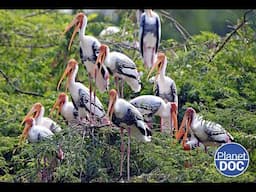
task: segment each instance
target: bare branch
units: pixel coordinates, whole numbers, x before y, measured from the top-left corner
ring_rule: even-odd
[[[191,36],[185,28],[178,22],[167,12],[163,10],[160,10],[160,14],[167,18],[169,20],[174,24],[174,26],[176,29],[181,35],[185,41],[188,40],[186,39],[191,37]]]
[[[23,48],[27,48],[31,49],[32,47],[32,49],[37,48],[48,48],[56,46],[58,46],[58,44],[52,44],[38,45],[25,45],[13,44],[15,45],[7,44],[0,44],[0,46],[4,47],[8,47]]]
[[[25,91],[21,90],[13,84],[7,75],[0,69],[0,72],[6,81],[10,86],[14,88],[15,91],[20,93],[25,94],[37,96],[43,97],[43,95],[38,93]]]
[[[214,53],[213,53],[208,62],[210,63],[219,52],[223,49],[226,44],[231,38],[234,34],[236,34],[238,30],[242,28],[246,23],[247,22],[246,18],[247,14],[253,11],[254,10],[249,10],[244,13],[242,22],[236,26],[232,32],[228,35],[220,45],[220,47],[219,45]]]

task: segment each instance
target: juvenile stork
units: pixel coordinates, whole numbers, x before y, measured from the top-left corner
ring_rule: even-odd
[[[183,118],[182,122],[180,126],[179,131],[176,136],[178,140],[183,136],[182,144],[185,151],[186,150],[191,150],[195,144],[197,142],[203,143],[205,147],[210,146],[214,146],[219,145],[222,143],[228,143],[234,140],[233,136],[223,128],[220,124],[210,121],[204,120],[202,116],[195,113],[197,112],[193,109],[193,108],[189,107],[186,111]],[[187,142],[187,137],[190,130],[191,136],[192,134],[193,141]],[[186,131],[184,131],[184,128],[186,128]]]
[[[71,95],[72,101],[77,111],[78,109],[78,114],[81,121],[83,118],[87,118],[89,113],[90,113],[98,119],[101,120],[105,115],[105,111],[102,104],[98,98],[97,97],[93,98],[94,96],[91,98],[96,101],[92,103],[92,100],[90,100],[90,96],[89,89],[79,82],[76,82],[75,80],[78,70],[78,62],[74,59],[70,59],[62,76],[58,84],[57,89],[58,91],[62,81],[63,81],[66,76],[69,78],[66,82],[66,93],[68,88]],[[90,111],[90,102],[92,106],[93,104],[94,110]]]
[[[161,35],[161,23],[158,14],[150,9],[145,9],[145,12],[141,14],[140,21],[139,43],[140,47],[140,51],[143,58],[144,64],[147,68],[151,68],[155,59],[160,43]]]
[[[173,131],[177,132],[178,130],[177,117],[177,107],[175,103],[170,103],[172,102],[165,103],[165,101],[161,98],[157,96],[151,95],[141,95],[129,101],[129,102],[137,108],[143,116],[146,122],[152,122],[153,115],[154,116],[160,116],[161,120],[160,125],[160,131],[168,133],[172,136],[173,135]]]
[[[156,62],[154,64],[149,73],[147,79],[156,67],[157,69],[157,73],[154,79],[156,86],[154,92],[155,90],[155,95],[160,97],[164,99],[165,101],[170,102],[175,102],[178,108],[178,98],[176,85],[174,80],[169,77],[165,75],[166,71],[167,63],[167,58],[164,53],[158,53]]]
[[[61,93],[60,93],[50,112],[50,116],[56,108],[57,111],[58,109],[58,114],[60,113],[66,121],[68,123],[69,123],[73,120],[79,119],[78,118],[78,112],[76,108],[74,107],[73,103],[69,101],[68,96],[68,95],[63,92]]]
[[[22,124],[25,120],[26,119],[31,116],[35,119],[35,125],[39,125],[45,127],[54,133],[56,132],[60,132],[62,130],[60,126],[54,121],[50,118],[48,117],[44,117],[45,109],[43,105],[39,102],[38,102],[36,103],[35,103],[27,114],[24,118],[22,122]]]
[[[121,139],[121,153],[120,174],[120,178],[122,175],[122,170],[124,153],[123,138],[123,129],[126,129],[128,133],[128,137],[127,158],[127,178],[129,182],[130,176],[130,171],[129,167],[130,167],[129,163],[130,157],[130,138],[131,136],[135,137],[138,141],[146,142],[150,142],[152,134],[146,123],[144,121],[143,117],[137,108],[125,100],[121,98],[119,98],[117,93],[116,90],[112,89],[109,93],[109,103],[107,112],[107,116],[108,116],[110,121],[111,121],[118,127],[120,127]]]
[[[46,138],[52,137],[54,134],[51,130],[44,126],[36,124],[36,120],[33,118],[28,116],[23,120],[22,124],[25,123],[25,127],[20,138],[19,144],[20,143],[22,143],[27,137],[29,141],[29,142],[33,143],[38,142]]]
[[[85,67],[88,73],[89,83],[89,88],[90,97],[90,101],[92,97],[91,95],[92,91],[92,80],[94,79],[96,87],[97,87],[100,92],[101,93],[102,93],[108,90],[109,82],[109,75],[108,71],[105,66],[100,64],[101,63],[96,63],[96,60],[99,52],[99,48],[101,44],[95,37],[87,35],[85,35],[85,32],[87,24],[87,17],[84,13],[80,12],[75,17],[72,21],[66,28],[64,32],[64,34],[68,31],[75,25],[75,28],[71,37],[69,45],[68,50],[70,50],[71,45],[75,36],[77,32],[79,32],[80,48],[80,56],[81,60]],[[94,97],[95,99],[96,89],[94,89]],[[90,112],[91,110],[91,104],[90,106]]]
[[[119,91],[118,79],[120,78],[122,81],[124,80],[136,94],[138,92],[141,90],[141,84],[140,75],[137,69],[136,65],[129,57],[122,53],[114,51],[110,52],[109,48],[107,45],[103,44],[100,47],[99,52],[98,59],[97,57],[96,63],[101,63],[101,66],[103,66],[103,62],[104,63],[108,70],[110,74],[114,76],[115,77],[116,85],[120,97],[123,97],[123,83],[121,86],[121,91]]]

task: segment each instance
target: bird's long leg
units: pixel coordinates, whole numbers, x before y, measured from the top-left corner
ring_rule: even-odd
[[[115,76],[115,83],[118,95],[120,98],[119,85],[119,77]]]
[[[94,96],[94,104],[93,102],[94,106],[94,107],[93,111],[94,109],[93,114],[93,120],[96,124],[96,118],[95,114],[96,108],[95,109],[96,103],[96,83],[97,75],[97,71],[95,68],[95,83]]]
[[[161,134],[163,131],[162,127],[163,125],[163,120],[161,116],[160,121],[160,130]]]
[[[123,94],[124,81],[121,77],[121,91],[120,95],[122,95],[119,97],[123,98],[124,97]]]
[[[124,132],[123,134],[124,129],[122,128],[120,128],[121,145],[120,148],[121,153],[120,168],[120,177],[122,177],[122,169],[123,165],[124,151],[124,145],[123,140]]]
[[[129,182],[130,178],[130,141],[131,133],[130,135],[131,130],[130,132],[130,127],[128,127],[128,139],[127,154],[127,179]]]
[[[89,117],[89,121],[91,125],[92,123],[92,113],[90,112],[92,112],[91,108],[92,94],[92,78],[90,74],[89,75],[89,110],[90,108]]]

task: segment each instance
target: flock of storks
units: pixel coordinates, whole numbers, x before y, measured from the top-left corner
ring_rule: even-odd
[[[86,35],[87,17],[84,13],[78,13],[72,21],[66,28],[64,34],[73,28],[74,30],[68,48],[69,51],[75,35],[79,32],[81,62],[85,67],[88,73],[89,83],[89,89],[83,84],[76,81],[76,77],[79,67],[79,62],[71,58],[68,62],[65,70],[58,84],[57,89],[60,89],[62,81],[67,78],[65,92],[60,93],[50,113],[51,116],[55,108],[59,112],[68,123],[74,120],[80,122],[89,122],[89,125],[102,124],[111,125],[112,123],[116,126],[120,128],[121,136],[121,153],[120,176],[122,176],[122,168],[124,155],[123,136],[125,128],[128,134],[127,161],[127,178],[129,181],[130,175],[129,169],[130,147],[130,136],[135,137],[138,141],[147,142],[151,141],[154,116],[160,116],[160,131],[169,134],[178,140],[182,140],[182,145],[185,150],[191,150],[203,144],[205,146],[231,142],[234,138],[219,124],[205,120],[191,107],[187,108],[179,129],[177,120],[178,110],[178,102],[177,89],[174,80],[165,75],[167,64],[167,58],[165,54],[157,51],[160,45],[161,33],[161,24],[160,19],[157,13],[150,9],[145,9],[140,15],[139,47],[145,68],[150,70],[147,79],[149,79],[151,73],[156,69],[157,71],[156,76],[150,78],[154,83],[154,95],[141,95],[128,101],[124,99],[123,90],[123,82],[127,83],[130,88],[136,93],[140,92],[142,87],[141,84],[140,74],[137,69],[136,65],[129,56],[122,53],[110,50],[108,45],[102,44],[93,36]],[[37,142],[62,130],[60,126],[50,118],[44,116],[45,109],[41,103],[35,103],[23,120],[21,124],[25,123],[25,127],[20,138],[20,143],[27,138],[31,142]],[[110,76],[114,76],[116,88],[109,91],[109,100],[107,112],[106,113],[103,106],[96,94],[96,88],[102,93],[109,90],[109,82]],[[72,101],[70,101],[66,90],[68,89]]]

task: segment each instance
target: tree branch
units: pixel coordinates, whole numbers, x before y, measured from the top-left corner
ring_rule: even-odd
[[[176,29],[181,35],[186,42],[188,37],[189,39],[191,36],[185,28],[178,22],[172,17],[171,16],[169,13],[163,10],[160,10],[161,15],[162,15],[172,22],[174,25],[174,26]]]
[[[217,48],[213,54],[210,58],[208,62],[210,63],[214,58],[224,47],[235,33],[237,33],[237,31],[245,25],[247,21],[246,19],[246,15],[254,10],[249,10],[244,13],[242,22],[235,27],[234,29],[224,40]]]
[[[43,95],[38,93],[25,91],[21,90],[12,83],[7,75],[0,69],[0,72],[6,81],[10,86],[14,88],[15,91],[20,93],[25,94],[37,96],[43,97]]]
[[[47,9],[47,10],[35,12],[32,13],[24,16],[24,18],[36,16],[42,14],[44,14],[48,12],[54,11],[54,9]]]

